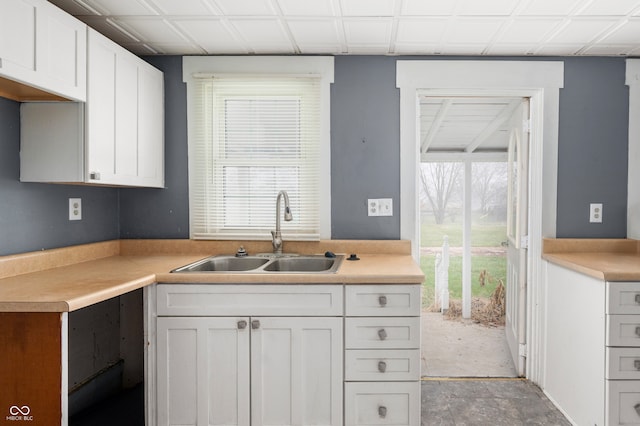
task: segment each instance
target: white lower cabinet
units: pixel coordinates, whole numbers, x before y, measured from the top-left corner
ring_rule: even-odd
[[[147,381],[147,403],[156,410],[147,410],[147,424],[151,426],[266,425],[373,425],[418,426],[420,422],[420,285],[379,285],[159,284],[147,292],[149,349],[147,361],[150,366]]]
[[[237,303],[232,308],[239,316],[226,313],[224,317],[204,316],[159,316],[156,321],[157,345],[156,355],[157,375],[157,425],[342,425],[343,375],[343,325],[342,312],[332,317],[313,316],[324,313],[326,308],[308,309],[308,299],[331,299],[342,307],[341,286],[285,286],[259,285],[244,286],[240,298],[247,301],[247,306]],[[234,297],[239,286],[225,285],[192,286],[186,285],[158,285],[157,312],[170,312],[180,303],[193,304],[192,295],[207,293],[205,287],[209,288],[209,299],[212,303]],[[273,316],[252,316],[251,307],[255,298],[262,298],[261,313],[268,313],[270,305]],[[195,315],[202,315],[204,303],[192,310]],[[283,310],[306,316],[279,316]],[[185,289],[181,300],[180,288]],[[190,314],[182,308],[182,315]]]
[[[420,285],[411,285],[346,285],[345,293],[345,425],[377,425],[420,426]]]
[[[548,330],[545,345],[546,371],[544,381],[544,390],[564,412],[574,424],[601,426],[640,426],[640,282],[607,282],[546,262],[545,264],[548,295],[546,304],[547,324],[554,324]]]

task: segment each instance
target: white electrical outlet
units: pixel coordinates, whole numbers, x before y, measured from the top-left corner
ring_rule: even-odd
[[[590,223],[602,223],[602,218],[603,204],[601,203],[591,203],[590,206]]]
[[[367,203],[368,216],[379,216],[379,200],[377,199],[369,199],[368,198]]]
[[[393,210],[392,199],[390,198],[386,198],[384,199],[379,199],[378,202],[378,206],[379,216],[393,216]]]
[[[69,219],[70,221],[75,220],[81,220],[82,218],[82,208],[81,199],[79,198],[69,198]]]

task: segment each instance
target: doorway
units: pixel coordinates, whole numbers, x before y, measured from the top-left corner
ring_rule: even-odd
[[[506,312],[519,311],[506,306],[517,302],[505,296],[520,285],[508,271],[514,270],[507,257],[513,226],[512,217],[524,217],[523,226],[526,230],[526,215],[511,212],[510,204],[526,211],[526,204],[521,203],[521,188],[526,186],[526,181],[514,191],[509,183],[525,177],[510,160],[517,157],[522,161],[522,147],[526,141],[523,123],[528,122],[528,98],[489,96],[463,96],[441,97],[422,95],[419,99],[420,168],[419,174],[420,224],[420,264],[427,278],[423,287],[423,334],[428,342],[423,348],[423,373],[427,376],[474,377],[512,377],[525,374],[522,369],[515,370],[506,335],[511,328],[505,329]],[[475,357],[465,357],[463,353],[475,353]],[[517,363],[517,352],[512,357]]]
[[[401,195],[400,203],[401,221],[401,238],[411,241],[413,258],[419,261],[419,201],[417,196],[418,174],[420,160],[416,153],[418,149],[418,97],[424,95],[447,97],[456,96],[480,96],[485,95],[513,97],[527,97],[531,99],[531,125],[529,201],[529,229],[526,273],[528,285],[524,293],[527,307],[524,326],[527,338],[526,344],[519,348],[526,357],[526,377],[536,383],[541,384],[544,373],[544,335],[546,328],[544,321],[544,302],[546,293],[542,277],[542,237],[555,237],[555,219],[557,184],[557,161],[559,98],[559,89],[563,86],[564,64],[560,61],[447,60],[399,60],[397,64],[397,86],[400,90],[400,145]]]

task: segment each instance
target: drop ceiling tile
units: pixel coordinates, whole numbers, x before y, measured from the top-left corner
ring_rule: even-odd
[[[142,15],[157,14],[152,8],[147,7],[145,3],[140,2],[136,0],[84,0],[86,4],[96,9],[105,15]]]
[[[449,16],[454,14],[455,10],[456,2],[449,0],[434,0],[430,1],[418,0],[404,0],[402,3],[402,7],[401,14],[409,16]]]
[[[538,47],[534,53],[537,55],[564,56],[571,56],[577,53],[583,48],[583,44],[547,44]]]
[[[468,15],[475,16],[489,15],[496,16],[509,16],[517,5],[517,2],[513,0],[484,0],[480,1],[476,0],[458,0],[457,14],[464,16]]]
[[[633,55],[633,46],[629,45],[615,45],[600,44],[592,46],[586,48],[581,52],[588,55],[601,56],[612,56],[629,55]]]
[[[276,11],[274,9],[270,0],[244,0],[240,1],[236,0],[215,0],[215,2],[225,15],[236,16],[263,16],[276,15]]]
[[[554,35],[552,39],[548,40],[550,44],[575,44],[586,43],[594,39],[617,22],[614,20],[576,19],[572,19],[566,26],[562,28],[558,34]]]
[[[531,19],[523,18],[512,20],[501,34],[497,42],[512,43],[537,43],[542,41],[549,32],[559,27],[563,21],[562,19]]]
[[[355,20],[344,19],[343,23],[346,36],[346,40],[349,45],[388,45],[390,40],[392,25],[391,19],[361,19]]]
[[[628,21],[624,24],[616,29],[601,40],[599,40],[599,43],[608,44],[637,44],[640,39],[640,20],[635,20],[633,21]]]
[[[156,8],[164,14],[177,16],[184,15],[211,15],[212,11],[211,7],[207,5],[206,0],[182,0],[178,1],[172,0],[149,0]]]
[[[176,44],[185,44],[185,41],[165,20],[161,19],[138,17],[124,17],[113,19],[114,22],[134,34],[138,34],[142,37],[142,41],[155,43]],[[135,28],[135,32],[131,29]]]
[[[184,20],[176,19],[171,21],[184,33],[208,54],[233,53],[248,53],[245,47],[238,41],[224,24],[220,20],[214,19],[204,20],[206,19],[198,19]]]
[[[520,56],[524,56],[535,50],[536,44],[515,44],[501,43],[497,43],[490,46],[484,53],[488,55],[499,55]]]
[[[582,0],[533,0],[519,13],[522,15],[554,16],[560,16],[567,15],[580,5],[584,4]]]
[[[136,41],[140,41],[141,37],[140,35],[129,35],[129,33],[121,31],[121,27],[116,27],[110,24],[105,17],[93,16],[83,16],[82,19],[87,25],[104,35],[115,42],[122,45]]]
[[[95,11],[84,7],[78,3],[73,0],[50,0],[51,3],[55,5],[69,13],[73,15],[88,15],[95,14]]]
[[[342,15],[347,17],[360,16],[387,16],[389,17],[394,15],[395,7],[395,0],[340,0],[341,5]]]
[[[503,24],[502,20],[494,19],[457,19],[450,22],[448,30],[445,35],[444,42],[456,44],[475,43],[489,43],[500,29]]]
[[[167,55],[196,54],[201,54],[205,53],[195,46],[184,42],[182,43],[153,43],[151,46],[162,54]]]
[[[447,20],[443,18],[439,19],[424,19],[410,18],[412,19],[403,18],[398,21],[396,44],[411,43],[435,43],[440,41],[447,27]]]
[[[402,55],[433,55],[437,54],[438,50],[438,45],[434,44],[430,44],[418,43],[414,44],[408,43],[396,43],[393,52],[389,52],[392,53]]]
[[[302,19],[291,20],[287,22],[289,28],[295,40],[298,45],[326,45],[328,44],[338,46],[340,45],[337,22],[333,19],[320,20]]]
[[[448,44],[442,47],[441,52],[437,52],[438,54],[445,55],[480,55],[485,51],[486,45],[484,44]]]
[[[611,16],[625,16],[640,7],[640,2],[637,0],[593,0],[587,7],[579,11],[577,15],[588,15]]]
[[[335,16],[335,11],[332,0],[277,0],[284,16],[325,16],[323,17]]]
[[[278,52],[280,49],[284,53],[293,53],[293,46],[285,31],[277,19],[235,19],[229,21],[240,35],[255,52],[270,53]]]

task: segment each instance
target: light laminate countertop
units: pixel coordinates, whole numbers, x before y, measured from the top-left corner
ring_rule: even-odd
[[[120,240],[4,257],[0,258],[0,312],[65,312],[77,310],[149,285],[157,282],[229,284],[235,283],[296,284],[415,284],[423,283],[424,275],[407,250],[406,244],[360,241],[348,241],[341,245],[348,250],[340,250],[341,242],[301,243],[306,245],[287,244],[303,253],[319,253],[332,248],[340,254],[358,253],[359,261],[344,260],[338,272],[331,274],[307,273],[169,273],[173,269],[216,253],[233,253],[236,246],[229,243],[209,242],[202,243],[182,240]],[[268,247],[259,242],[244,244],[257,251],[268,251]]]
[[[545,239],[543,245],[543,259],[575,271],[606,281],[640,281],[640,241],[627,239]]]

